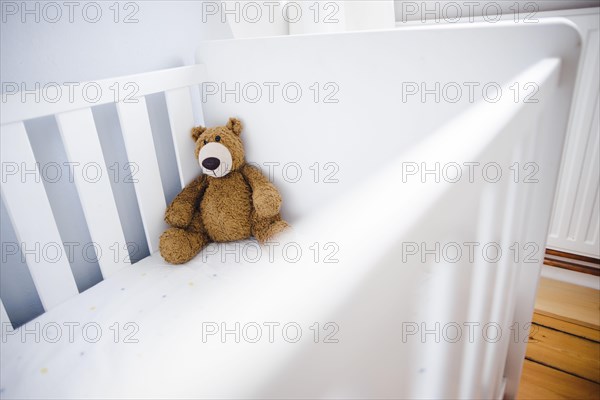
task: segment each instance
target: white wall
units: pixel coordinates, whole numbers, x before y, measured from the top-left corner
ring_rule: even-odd
[[[600,6],[600,0],[544,0],[540,1],[492,0],[473,1],[469,0],[445,0],[429,1],[415,0],[411,1],[403,0],[395,0],[395,13],[397,22],[413,22],[417,21],[430,22],[444,22],[444,18],[451,19],[459,17],[466,18],[497,15],[497,14],[516,16],[521,20],[529,15],[534,18],[537,13],[545,11],[595,7]]]
[[[255,1],[247,0],[220,0],[206,6],[206,18],[219,18],[227,21],[235,38],[261,37],[268,36],[323,33],[379,29],[393,29],[395,22],[393,0],[322,0],[318,1],[298,0]]]
[[[37,3],[40,10],[39,22],[35,21],[35,15],[22,15],[22,9],[14,16],[4,11],[13,2],[20,8],[20,2],[2,0],[1,44],[2,48],[1,75],[3,81],[43,82],[72,80],[83,81],[105,78],[194,63],[194,52],[199,40],[227,38],[231,36],[229,29],[225,24],[219,24],[217,19],[207,19],[207,23],[202,23],[202,1],[149,1],[121,2],[118,23],[114,21],[115,13],[111,8],[114,2],[76,2],[82,5],[74,8],[73,23],[69,22],[68,7],[61,7],[63,17],[55,23],[47,22],[54,14],[51,8],[46,9],[47,18],[44,18],[43,2],[30,2],[31,10]],[[85,21],[86,14],[93,20],[95,7],[89,4],[98,4],[102,12],[101,18],[95,23]],[[138,21],[127,23],[123,21],[131,14],[130,19]],[[82,12],[88,4],[87,12]],[[24,24],[21,17],[26,19]]]
[[[26,89],[33,89],[37,83],[41,86],[51,82],[62,84],[66,82],[91,81],[99,79],[185,65],[194,64],[194,53],[200,40],[230,38],[231,32],[228,26],[215,19],[202,20],[203,4],[199,1],[139,1],[118,3],[118,15],[113,2],[77,2],[71,15],[63,2],[54,2],[59,8],[44,2],[28,2],[25,7],[32,13],[24,12],[22,1],[6,1],[1,2],[0,46],[2,50],[0,65],[0,75],[3,93],[8,83],[24,84]],[[74,185],[68,180],[68,169],[64,167],[61,179],[54,183],[44,182],[58,225],[62,240],[81,243],[75,250],[71,265],[79,290],[83,291],[102,279],[97,262],[82,255],[82,246],[91,241]],[[140,248],[133,256],[134,260],[144,256],[147,250],[133,188],[130,183],[124,182],[126,157],[114,107],[101,106],[93,110],[107,165],[117,165],[121,170],[120,177],[111,180],[127,241],[138,243]],[[29,274],[20,254],[3,257],[0,266],[0,291],[2,300],[12,321],[19,325],[42,311]],[[42,165],[55,162],[61,164],[67,161],[56,124],[52,118],[29,121],[26,125],[36,158]],[[171,135],[157,134],[154,139],[161,159],[166,161],[160,165],[167,198],[171,198],[180,190],[172,145],[163,141]],[[168,131],[169,125],[160,107],[165,98],[152,97],[148,99],[149,112],[154,133]],[[4,246],[17,241],[2,204],[1,237]],[[96,17],[98,8],[102,14]]]

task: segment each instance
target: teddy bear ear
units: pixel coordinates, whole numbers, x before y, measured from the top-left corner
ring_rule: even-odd
[[[191,135],[194,141],[196,142],[201,134],[206,130],[206,128],[201,126],[197,126],[197,127],[192,128]]]
[[[234,117],[230,118],[226,125],[226,127],[234,132],[235,134],[240,135],[242,131],[243,126],[240,120]]]

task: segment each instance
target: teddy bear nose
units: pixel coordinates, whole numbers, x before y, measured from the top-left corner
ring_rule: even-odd
[[[209,157],[202,161],[202,166],[207,169],[212,171],[218,168],[220,164],[220,160],[217,158],[213,157]]]

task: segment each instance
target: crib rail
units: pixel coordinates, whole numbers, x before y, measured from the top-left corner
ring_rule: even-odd
[[[49,115],[53,115],[68,111],[111,103],[126,101],[151,94],[173,90],[201,83],[206,73],[206,67],[200,63],[196,65],[181,67],[88,82],[74,83],[80,88],[93,87],[97,95],[80,95],[60,96],[56,99],[45,99],[42,89],[29,91],[20,91],[13,93],[5,93],[2,103],[2,114],[0,118],[0,123],[4,125],[8,123],[22,121]],[[61,93],[72,93],[72,84],[60,86]],[[22,105],[27,100],[27,106]]]
[[[125,239],[109,178],[109,173],[102,150],[91,107],[112,103],[116,105],[128,160],[137,166],[136,178],[133,182],[150,254],[158,250],[158,239],[165,226],[162,217],[166,204],[145,96],[164,91],[175,150],[177,165],[182,187],[200,172],[190,149],[189,133],[194,124],[191,88],[203,81],[205,66],[199,65],[189,66],[92,82],[80,83],[77,87],[92,87],[98,96],[75,95],[72,85],[62,85],[58,91],[63,94],[56,100],[42,94],[42,89],[30,92],[3,93],[1,120],[1,150],[2,162],[7,169],[9,165],[22,167],[39,176],[40,172],[23,121],[51,115],[55,117],[69,162],[78,165],[92,163],[100,168],[96,173],[98,179],[86,179],[80,174],[74,174],[73,178],[93,244],[106,251],[115,243],[125,244]],[[2,196],[18,241],[29,245],[52,243],[62,255],[67,255],[42,180],[38,179],[20,179],[7,173],[2,186]],[[25,252],[25,259],[44,309],[50,309],[78,292],[67,257],[63,257],[51,262],[35,253]],[[131,263],[122,257],[99,257],[98,261],[104,280]]]

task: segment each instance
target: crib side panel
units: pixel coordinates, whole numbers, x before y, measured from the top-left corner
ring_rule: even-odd
[[[161,177],[161,167],[154,138],[164,132],[154,131],[170,125],[179,175],[183,186],[201,172],[194,156],[194,146],[189,133],[195,124],[191,89],[202,82],[205,76],[205,65],[193,65],[89,82],[79,83],[81,87],[92,86],[97,88],[98,96],[93,99],[80,96],[75,92],[56,101],[46,101],[42,92],[12,93],[3,100],[0,116],[2,127],[2,162],[16,165],[17,171],[23,165],[35,173],[37,179],[29,179],[34,173],[27,176],[26,183],[16,178],[2,184],[2,196],[21,247],[28,249],[51,242],[64,255],[68,255],[55,219],[63,217],[53,215],[48,196],[25,129],[25,123],[32,119],[51,116],[56,119],[70,170],[76,169],[81,172],[70,175],[74,181],[92,243],[84,243],[94,248],[103,279],[132,264],[128,257],[117,256],[129,248],[119,213],[124,201],[135,201],[136,205],[127,203],[125,210],[139,209],[144,236],[151,254],[158,250],[158,240],[166,225],[163,219],[167,198]],[[130,180],[122,183],[133,184],[136,196],[121,196],[119,185],[113,185],[113,176],[106,162],[111,158],[104,154],[106,144],[99,139],[93,111],[97,106],[112,105],[116,108],[119,126],[126,154],[123,161],[131,167]],[[50,268],[32,253],[23,252],[44,309],[48,310],[78,292],[68,256],[52,264]],[[148,111],[146,95],[165,94],[164,117],[169,119],[168,125],[155,125]],[[62,93],[71,93],[69,86],[62,86]]]

